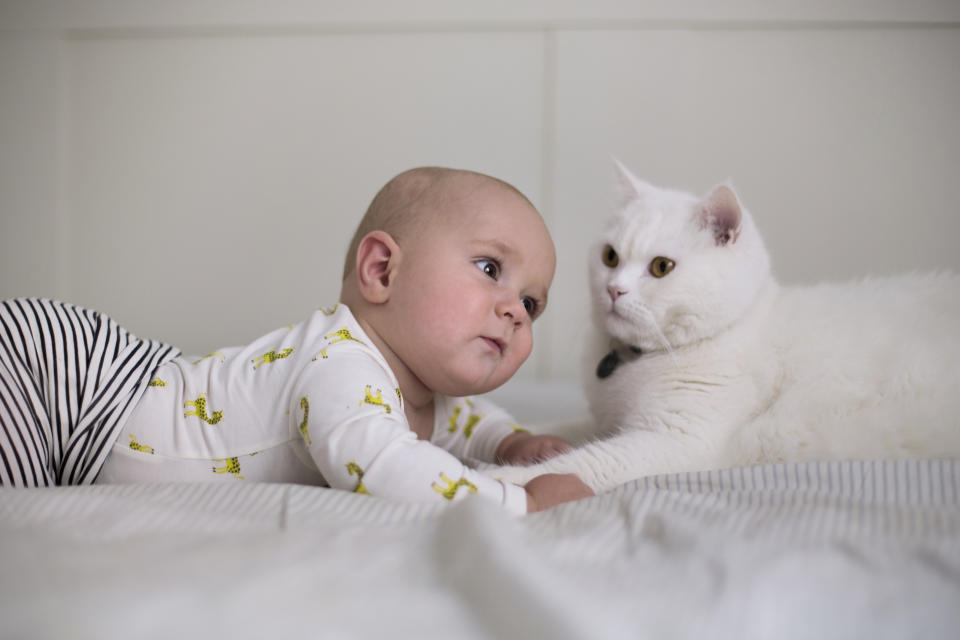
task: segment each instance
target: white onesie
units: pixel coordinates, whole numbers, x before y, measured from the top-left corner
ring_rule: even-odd
[[[96,482],[203,481],[220,478],[313,484],[408,501],[457,500],[472,494],[491,499],[515,513],[526,513],[526,493],[522,487],[502,483],[477,472],[463,463],[494,462],[496,450],[504,438],[519,429],[506,412],[482,398],[435,397],[434,431],[429,442],[418,439],[407,423],[402,395],[392,370],[345,305],[339,304],[331,311],[320,309],[302,323],[273,331],[246,346],[220,349],[202,358],[180,356],[160,366],[120,434]]]

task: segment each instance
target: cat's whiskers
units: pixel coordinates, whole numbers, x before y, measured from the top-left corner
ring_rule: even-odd
[[[674,365],[678,371],[678,372],[683,370],[674,353],[674,349],[668,340],[656,321],[652,319],[652,323],[658,338],[661,342],[665,350],[670,357]]]
[[[671,359],[678,372],[682,372],[683,370],[674,353],[674,349],[666,336],[660,327],[654,315],[645,304],[641,303],[640,308],[649,323],[654,329],[656,337],[664,349]]]

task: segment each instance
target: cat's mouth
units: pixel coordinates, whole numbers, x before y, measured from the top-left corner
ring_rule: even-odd
[[[608,314],[624,320],[629,320],[628,316],[620,309],[617,307],[616,303],[612,303],[608,311]]]
[[[612,303],[607,312],[607,321],[619,324],[625,323],[632,326],[634,322],[634,317],[629,311],[617,306],[616,303]]]
[[[635,310],[625,309],[613,303],[607,311],[603,323],[605,331],[608,335],[626,345],[640,345],[644,343],[644,329],[647,325],[645,314],[637,314]]]

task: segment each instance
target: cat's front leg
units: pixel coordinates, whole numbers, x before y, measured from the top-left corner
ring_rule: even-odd
[[[592,442],[544,462],[529,466],[488,467],[483,473],[506,482],[523,485],[536,476],[548,473],[573,473],[598,494],[640,477],[670,473],[711,469],[721,464],[717,450],[710,442],[681,433],[652,431],[633,429],[600,441]]]
[[[646,474],[638,468],[637,463],[622,451],[618,451],[615,445],[609,446],[605,443],[593,443],[531,466],[519,466],[515,465],[488,468],[484,472],[500,480],[520,485],[524,485],[535,477],[549,473],[575,474],[596,493],[609,490],[623,483]]]

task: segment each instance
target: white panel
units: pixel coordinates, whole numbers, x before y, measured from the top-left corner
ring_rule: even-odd
[[[237,25],[286,26],[293,28],[333,27],[348,28],[389,25],[391,30],[408,24],[443,28],[456,24],[468,26],[515,28],[521,23],[530,26],[623,28],[624,23],[658,22],[740,21],[754,24],[758,21],[892,21],[897,22],[960,21],[960,4],[953,0],[814,0],[771,2],[767,0],[683,0],[590,0],[488,0],[484,2],[451,2],[447,0],[419,0],[415,2],[397,2],[389,0],[353,0],[349,2],[320,2],[316,0],[168,0],[161,2],[150,0],[3,0],[0,4],[0,27],[20,29],[93,29],[190,27],[195,28],[229,28]]]
[[[586,316],[584,253],[597,217],[609,211],[612,153],[652,180],[700,191],[729,176],[759,219],[782,280],[812,280],[935,266],[956,266],[957,209],[949,192],[958,173],[958,1],[818,0],[800,3],[639,0],[392,3],[380,0],[325,4],[306,0],[177,0],[159,3],[146,0],[0,0],[0,295],[53,295],[104,308],[139,334],[160,337],[195,351],[236,342],[293,319],[336,293],[341,253],[351,229],[377,187],[394,173],[414,164],[439,163],[475,168],[511,180],[542,207],[558,243],[560,264],[548,314],[539,324],[534,372],[568,378],[577,370],[577,333]],[[554,54],[543,55],[542,41],[559,43]]]
[[[58,163],[58,40],[50,39],[13,37],[6,35],[0,39],[0,169],[0,299],[26,295],[56,297],[64,295],[59,278],[61,237],[57,209],[59,180]]]
[[[69,42],[69,187],[71,298],[108,312],[137,334],[167,340],[193,353],[205,353],[218,346],[243,343],[275,327],[297,321],[317,307],[337,300],[345,246],[376,189],[398,172],[416,165],[435,164],[476,169],[510,181],[536,201],[540,195],[542,41],[537,35],[453,34],[171,38],[81,40]]]
[[[731,177],[765,237],[781,281],[812,281],[940,267],[960,268],[960,214],[955,188],[960,171],[960,73],[960,30],[799,30],[780,31],[716,30],[559,33],[557,64],[555,235],[561,260],[550,312],[570,319],[570,325],[553,325],[552,345],[561,345],[573,338],[587,318],[586,249],[601,220],[610,213],[613,178],[611,155],[617,155],[638,174],[656,183],[704,193],[714,184]],[[577,370],[577,349],[552,349],[549,370],[570,375]]]

